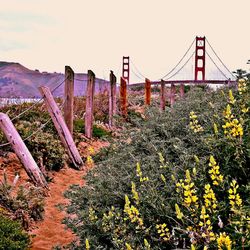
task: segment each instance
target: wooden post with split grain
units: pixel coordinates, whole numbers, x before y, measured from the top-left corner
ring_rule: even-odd
[[[95,74],[90,70],[88,70],[88,80],[87,85],[86,100],[86,104],[85,123],[85,136],[88,138],[92,138],[93,130],[93,121],[94,109],[93,111],[94,103],[94,99],[95,81]]]
[[[44,98],[46,106],[54,124],[63,145],[68,153],[70,159],[76,168],[79,169],[83,166],[83,162],[81,157],[74,142],[73,138],[64,120],[61,112],[53,97],[49,88],[45,86],[43,86],[39,88],[39,89],[41,93]]]
[[[122,116],[126,118],[127,116],[127,84],[126,80],[122,77],[120,79],[120,104],[121,112]]]
[[[160,96],[160,106],[161,110],[163,110],[164,112],[166,103],[165,88],[165,84],[164,80],[161,80]]]
[[[176,87],[173,83],[171,83],[170,94],[170,106],[172,107],[174,105],[175,101]]]
[[[109,99],[109,126],[111,127],[115,125],[114,123],[114,119],[113,117],[116,113],[116,77],[113,72],[114,71],[110,71],[110,82]]]
[[[150,80],[146,78],[145,81],[145,105],[150,105],[151,99],[151,84]]]
[[[7,114],[1,113],[0,114],[0,127],[3,132],[8,140],[17,156],[22,163],[28,175],[35,184],[42,187],[46,187],[47,183],[43,175],[26,146],[10,119]]]
[[[182,84],[184,83],[180,84],[180,97],[183,98],[184,96],[184,84]]]
[[[65,66],[65,79],[64,98],[65,101],[64,106],[64,118],[65,122],[68,127],[68,128],[70,132],[72,136],[73,134],[73,117],[74,99],[74,71],[69,66]]]

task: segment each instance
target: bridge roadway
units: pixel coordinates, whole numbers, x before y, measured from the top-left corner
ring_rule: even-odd
[[[195,80],[197,81],[193,80],[164,80],[164,83],[167,85],[172,85],[170,84],[179,85],[183,84],[186,85],[205,85],[210,84],[225,85],[229,85],[229,86],[237,84],[237,81],[233,80]],[[142,86],[146,83],[144,82],[140,83],[136,83],[132,84],[131,83],[127,86],[129,87],[138,86]],[[151,84],[154,85],[160,85],[161,83],[161,81],[151,81]]]

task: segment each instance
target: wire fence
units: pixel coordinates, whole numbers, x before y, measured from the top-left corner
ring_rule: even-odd
[[[23,116],[23,115],[29,111],[34,109],[36,105],[42,102],[44,98],[44,96],[37,101],[20,113],[11,119],[12,122]],[[24,142],[28,140],[38,134],[43,130],[43,128],[47,126],[52,119],[53,118],[48,118],[45,123],[41,125],[38,129],[33,132],[30,135],[23,139]],[[67,79],[67,78],[60,82],[53,90],[52,88],[51,93],[54,93],[56,89],[58,89]],[[12,143],[8,142],[6,143],[0,144],[0,148],[2,148],[10,145]],[[60,111],[61,110],[65,102],[65,99],[59,107]]]

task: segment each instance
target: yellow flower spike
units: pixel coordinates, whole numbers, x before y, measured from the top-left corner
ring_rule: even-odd
[[[86,250],[90,250],[90,245],[88,239],[86,238],[85,242],[85,246]]]
[[[211,168],[208,172],[210,175],[211,180],[213,181],[213,185],[218,186],[222,181],[223,183],[223,176],[221,175],[219,170],[220,168],[217,164],[213,156],[211,154],[210,158],[209,165]]]
[[[227,250],[231,250],[232,244],[232,242],[229,236],[225,234],[227,233],[224,232],[222,234],[221,232],[218,238],[217,237],[218,250],[223,250],[224,248],[225,246]]]
[[[216,123],[213,124],[214,132],[217,136],[218,132],[218,128]]]
[[[193,111],[191,111],[189,116],[190,120],[190,121],[189,125],[191,130],[192,130],[196,133],[201,132],[203,131],[203,127],[199,124],[197,117]]]
[[[179,207],[178,204],[175,204],[175,209],[177,217],[177,218],[181,220],[183,217],[184,216],[182,212],[181,212]]]
[[[162,180],[164,183],[165,185],[166,183],[166,179],[164,175],[162,174],[160,175]]]
[[[143,177],[143,175],[141,169],[141,167],[139,161],[136,165],[136,176],[139,177],[140,181],[141,182],[145,182],[149,180],[149,178],[147,177]]]
[[[129,243],[125,243],[126,249],[129,250],[133,250]]]
[[[241,209],[242,205],[242,200],[240,196],[237,192],[237,190],[239,187],[239,186],[236,181],[237,180],[233,180],[230,184],[230,189],[228,190],[229,194],[228,199],[229,197],[229,202],[231,206],[231,210],[235,212],[236,211]]]
[[[170,233],[168,228],[167,227],[166,223],[162,223],[164,224],[157,224],[156,226],[157,232],[162,240],[167,241],[170,239]]]
[[[90,146],[88,149],[89,153],[94,154],[95,153],[94,148]]]
[[[86,161],[87,165],[93,165],[94,162],[91,156],[87,156],[87,157]]]
[[[189,170],[186,170],[186,178],[188,183],[191,182],[191,178]]]
[[[173,181],[176,181],[176,179],[174,175],[172,173],[171,178]]]
[[[232,90],[229,90],[229,102],[232,104],[234,104],[236,101],[233,95]]]
[[[192,169],[192,171],[194,176],[198,175],[197,174],[197,171],[195,167]]]
[[[198,165],[200,161],[198,157],[198,156],[194,155],[194,156],[195,161]]]
[[[146,250],[150,250],[151,248],[150,244],[148,242],[145,238],[144,241],[144,245],[146,249]]]
[[[136,204],[139,204],[139,196],[137,191],[136,190],[136,186],[134,182],[131,182],[131,189],[133,196],[134,201],[135,199]]]
[[[191,245],[191,250],[196,250],[195,246],[192,244]]]

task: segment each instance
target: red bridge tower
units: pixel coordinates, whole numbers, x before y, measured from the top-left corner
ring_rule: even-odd
[[[196,37],[196,41],[195,58],[195,78],[194,76],[195,81],[200,80],[205,80],[205,39],[206,41],[205,37]],[[200,71],[201,73],[201,78],[200,75]]]
[[[129,57],[127,57],[123,56],[123,63],[122,72],[122,76],[127,82],[128,85],[129,83],[129,76],[130,70]]]

